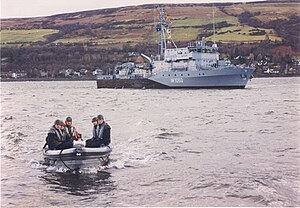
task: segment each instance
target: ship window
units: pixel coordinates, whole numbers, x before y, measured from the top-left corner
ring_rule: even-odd
[[[180,75],[183,76],[183,74]]]
[[[161,75],[164,76],[164,74]]]
[[[201,73],[199,73],[199,76],[201,76]]]
[[[170,76],[170,74],[167,75]]]
[[[204,73],[201,75],[206,75]]]
[[[177,74],[173,75],[176,76],[176,75]]]
[[[190,74],[187,75],[190,76]]]

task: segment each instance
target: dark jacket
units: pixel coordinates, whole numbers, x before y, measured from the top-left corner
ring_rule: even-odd
[[[78,133],[75,127],[73,126],[65,126],[63,132],[63,138],[66,140],[78,140]]]
[[[60,150],[70,148],[74,147],[73,146],[73,141],[72,139],[68,139],[64,140],[63,138],[63,134],[61,130],[55,128],[55,126],[52,126],[50,129],[46,138],[46,142],[50,150]]]
[[[99,147],[103,145],[107,146],[110,144],[111,140],[110,138],[111,134],[111,127],[105,122],[100,125],[94,126],[93,131],[93,138],[86,141],[86,147]],[[103,130],[101,130],[101,127],[103,127]]]

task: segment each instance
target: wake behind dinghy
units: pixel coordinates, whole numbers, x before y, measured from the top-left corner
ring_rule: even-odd
[[[80,142],[76,142],[72,148],[61,150],[49,150],[47,147],[43,149],[43,153],[46,163],[50,165],[60,166],[64,166],[69,169],[72,170],[80,169],[86,167],[90,167],[101,166],[106,165],[109,161],[109,156],[112,150],[109,146],[104,146],[92,148],[85,147],[84,143]]]

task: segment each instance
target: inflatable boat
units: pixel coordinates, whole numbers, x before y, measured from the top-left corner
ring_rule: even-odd
[[[112,150],[109,146],[103,146],[94,148],[90,148],[86,147],[82,144],[74,144],[73,148],[70,148],[62,150],[49,150],[47,147],[43,149],[43,155],[45,159],[46,164],[58,166],[64,166],[69,169],[72,170],[79,169],[85,167],[96,166],[101,165],[106,165],[109,161],[109,156]]]

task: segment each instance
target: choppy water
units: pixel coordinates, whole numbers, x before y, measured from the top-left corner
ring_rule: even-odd
[[[265,79],[252,79],[245,90],[162,90],[96,89],[96,82],[37,82],[1,83],[1,206],[6,207],[54,207],[129,206],[300,206],[300,127],[300,78],[277,78]],[[72,115],[76,128],[88,139],[91,135],[91,117],[102,113],[112,128],[112,152],[110,166],[103,168],[92,168],[75,174],[43,165],[41,150],[48,130],[55,119]]]

